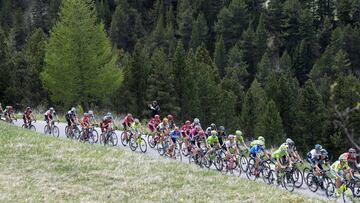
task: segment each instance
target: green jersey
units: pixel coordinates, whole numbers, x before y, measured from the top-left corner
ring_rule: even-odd
[[[288,156],[288,155],[287,151],[282,151],[284,150],[277,149],[276,151],[272,153],[272,157],[275,159],[279,159],[284,156]]]
[[[219,140],[217,136],[209,136],[207,139],[208,144],[213,145],[215,143],[219,143]]]

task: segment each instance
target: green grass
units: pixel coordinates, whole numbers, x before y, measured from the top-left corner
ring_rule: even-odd
[[[76,141],[57,139],[28,131],[0,122],[0,202],[64,202],[179,202],[314,202],[318,200],[291,193],[268,186],[229,176],[223,175],[215,171],[203,170],[191,165],[179,163],[175,161],[164,159],[158,160],[145,155],[125,151],[118,149],[96,145],[81,144]]]

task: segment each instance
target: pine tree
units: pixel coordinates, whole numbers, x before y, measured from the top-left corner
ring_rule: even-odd
[[[243,57],[244,61],[248,64],[248,71],[251,76],[254,76],[256,73],[256,68],[257,58],[256,60],[257,52],[255,40],[255,34],[250,25],[247,30],[243,32],[240,43],[240,47],[243,52]]]
[[[257,57],[256,55],[256,61],[260,60],[265,53],[267,49],[267,34],[265,26],[265,15],[263,12],[260,16],[258,24],[255,35],[257,36],[255,38],[256,50]]]
[[[250,86],[249,81],[249,73],[247,72],[248,66],[244,60],[243,57],[243,53],[239,45],[240,44],[237,44],[229,50],[227,62],[227,67],[229,67],[229,68],[225,70],[228,71],[235,70],[232,72],[236,72],[237,77],[237,81],[243,86],[245,87],[249,87]],[[228,75],[228,72],[226,72],[226,75]]]
[[[150,74],[148,78],[148,86],[146,90],[147,96],[147,101],[150,102],[154,100],[157,100],[161,106],[161,112],[163,116],[170,114],[177,115],[180,110],[176,103],[176,97],[174,97],[175,93],[175,89],[173,83],[174,79],[174,75],[171,69],[167,60],[167,56],[162,49],[156,49],[154,53],[151,58],[151,70]]]
[[[42,80],[46,89],[50,92],[50,96],[53,101],[59,103],[66,105],[77,104],[83,104],[85,109],[89,109],[89,103],[102,100],[107,96],[118,88],[122,80],[122,75],[120,70],[116,65],[117,58],[113,55],[110,42],[105,33],[103,25],[96,23],[97,20],[95,11],[91,9],[91,5],[79,0],[64,0],[62,6],[60,20],[54,27],[51,33],[50,40],[46,47],[45,62],[45,67],[42,73]]]
[[[246,135],[249,136],[253,136],[254,134],[254,130],[261,116],[261,115],[265,109],[264,108],[267,100],[265,91],[261,87],[259,82],[255,79],[246,93],[242,108],[241,117],[241,124],[243,127]]]
[[[167,23],[165,31],[166,48],[166,52],[171,58],[174,53],[176,48],[176,41],[174,23],[175,25],[175,19],[173,11],[173,7],[171,6],[168,11],[167,14]]]
[[[222,36],[220,36],[217,41],[215,45],[214,59],[218,69],[220,77],[223,78],[225,75],[226,56],[226,51],[224,46],[224,42]]]
[[[193,11],[191,7],[191,4],[189,0],[184,0],[179,2],[177,13],[177,22],[179,29],[179,34],[184,45],[184,46],[186,50],[189,46],[190,41],[193,27],[192,22],[193,24],[193,19],[192,14],[193,16]]]
[[[274,71],[274,69],[272,68],[270,60],[268,55],[265,53],[261,59],[261,60],[257,65],[257,69],[256,78],[264,87],[266,83],[266,81],[272,71]]]
[[[283,72],[290,75],[291,77],[293,74],[292,65],[292,61],[287,51],[285,49],[285,51],[281,57],[280,60],[280,72]]]
[[[2,72],[0,75],[0,89],[3,91],[0,91],[0,100],[2,101],[6,98],[5,95],[5,91],[8,87],[9,86],[9,82],[8,78],[10,78],[10,73],[9,58],[8,48],[6,42],[6,37],[4,31],[3,31],[0,26],[0,69]]]
[[[284,132],[282,124],[282,120],[276,106],[274,101],[270,100],[267,104],[263,114],[260,117],[259,121],[256,126],[255,131],[255,133],[256,137],[261,136],[265,136],[266,140],[267,146],[279,146],[284,140],[285,139]]]
[[[201,45],[202,43],[207,44],[209,31],[206,20],[203,14],[201,13],[200,13],[197,18],[195,22],[193,23],[193,27],[191,35],[190,46],[190,48],[195,49]]]
[[[300,148],[304,151],[309,150],[309,148],[317,143],[321,143],[323,141],[328,138],[323,137],[323,133],[325,110],[322,99],[321,95],[317,91],[314,84],[310,79],[305,83],[305,87],[301,90],[300,95],[298,102],[296,114],[297,116],[296,120],[295,135],[294,140]]]
[[[248,24],[248,14],[245,7],[246,7],[244,1],[240,0],[234,0],[230,2],[230,4],[226,7],[222,8],[218,15],[218,20],[215,26],[215,30],[218,36],[222,35],[226,49],[228,49],[233,46],[235,45],[235,44],[241,36],[243,32]]]

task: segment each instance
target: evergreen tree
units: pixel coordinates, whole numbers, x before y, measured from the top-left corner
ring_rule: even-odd
[[[229,50],[227,62],[227,66],[230,67],[226,70],[229,71],[233,70],[235,71],[237,76],[237,80],[241,85],[245,87],[249,87],[250,86],[249,81],[249,73],[247,72],[248,66],[244,60],[243,58],[244,56],[242,55],[244,55],[241,49],[239,44],[237,44]]]
[[[287,51],[285,49],[285,51],[281,57],[280,60],[280,71],[290,75],[291,77],[293,74],[292,65],[292,61]]]
[[[9,51],[7,47],[6,41],[6,37],[4,31],[3,31],[0,26],[0,69],[2,72],[0,75],[0,89],[3,91],[0,91],[0,100],[2,101],[6,98],[5,94],[5,90],[7,89],[9,85],[9,81],[8,78],[10,78],[10,69],[11,67],[9,65]]]
[[[167,23],[165,31],[166,48],[166,52],[171,58],[174,53],[176,48],[176,41],[174,23],[175,25],[175,20],[173,11],[173,7],[171,6],[168,11],[167,14]]]
[[[257,68],[256,79],[264,86],[266,83],[266,81],[272,71],[274,71],[271,65],[270,59],[269,58],[267,54],[264,54],[260,62],[258,63]]]
[[[203,14],[201,13],[200,13],[197,18],[195,22],[193,23],[193,27],[191,35],[190,46],[190,48],[195,49],[201,45],[202,43],[207,44],[209,31],[206,20]]]
[[[55,102],[66,105],[83,104],[85,109],[89,109],[89,103],[101,100],[117,89],[122,80],[122,75],[116,64],[117,59],[112,52],[110,42],[105,33],[103,25],[97,23],[95,10],[91,9],[91,5],[79,0],[64,0],[62,6],[60,20],[54,27],[51,33],[50,40],[46,47],[45,62],[46,65],[42,74],[42,80],[46,89],[50,92],[51,99]]]
[[[243,34],[241,38],[240,45],[240,47],[243,52],[243,57],[244,61],[248,64],[248,71],[252,78],[255,76],[256,72],[256,66],[257,60],[256,58],[257,54],[256,50],[255,34],[250,25],[248,28]]]
[[[274,101],[270,100],[267,104],[263,114],[260,117],[259,121],[256,126],[255,131],[255,133],[256,137],[261,136],[266,136],[266,140],[267,146],[279,146],[284,140],[285,139],[284,132],[282,124],[282,120],[276,106]]]
[[[154,100],[157,100],[161,106],[161,109],[163,116],[170,114],[176,115],[180,110],[176,103],[176,97],[174,97],[175,93],[175,89],[173,83],[174,79],[174,75],[171,68],[169,66],[166,55],[162,49],[156,49],[154,53],[151,58],[151,70],[150,74],[148,78],[148,85],[146,90],[147,96],[147,100],[149,103]]]
[[[177,22],[179,29],[179,34],[183,42],[185,48],[186,50],[189,46],[190,41],[193,27],[192,22],[193,24],[193,16],[192,18],[193,12],[190,1],[188,0],[184,0],[179,2],[177,14]]]
[[[217,65],[220,77],[223,78],[225,75],[226,56],[226,51],[224,46],[224,42],[222,36],[220,36],[217,41],[215,45],[215,49],[214,56],[215,64]]]
[[[297,115],[296,121],[295,134],[294,140],[300,148],[304,151],[308,150],[317,143],[323,142],[328,138],[323,137],[324,118],[325,114],[325,110],[321,96],[317,91],[314,84],[310,79],[305,84],[305,88],[301,90],[300,95],[298,102],[296,115]]]
[[[246,93],[243,104],[242,108],[241,117],[241,124],[243,127],[246,135],[249,136],[253,136],[255,132],[254,131],[255,128],[261,116],[265,109],[264,108],[267,100],[265,91],[261,87],[259,82],[255,79]]]
[[[267,34],[265,26],[265,14],[262,13],[260,16],[258,24],[255,35],[256,35],[255,39],[256,47],[257,48],[256,51],[257,57],[256,55],[256,59],[258,62],[265,53],[267,49]]]

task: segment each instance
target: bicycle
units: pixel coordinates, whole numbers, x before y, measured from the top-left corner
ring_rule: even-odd
[[[154,147],[159,143],[160,139],[160,136],[158,132],[156,132],[152,134],[148,134],[147,137],[147,141],[148,145],[152,148],[156,148]]]
[[[118,138],[116,132],[115,134],[115,129],[112,128],[106,132],[104,135],[104,133],[100,136],[101,140],[100,138],[100,143],[105,144],[103,145],[107,145],[109,143],[113,144],[111,145],[113,146],[117,146],[118,142]]]
[[[55,121],[52,120],[51,123],[51,127],[50,129],[49,122],[44,126],[44,134],[51,134],[55,137],[59,137],[59,128],[55,125]],[[58,122],[59,124],[59,121]]]
[[[259,163],[258,169],[256,171],[255,164],[255,159],[251,157],[249,161],[248,170],[247,168],[246,175],[249,180],[256,180],[261,175],[263,179],[263,181],[269,183],[269,177],[271,173],[269,172],[271,171],[270,164],[271,161],[268,159],[269,160],[265,160],[261,159]]]
[[[147,144],[144,138],[143,139],[140,133],[139,134],[135,140],[135,136],[133,133],[130,137],[129,145],[131,150],[134,151],[139,147],[142,153],[145,153],[147,150]]]
[[[32,126],[32,121],[36,122],[36,120],[34,119],[30,119],[28,123],[26,124],[25,122],[22,126],[22,128],[28,129],[32,131],[36,132],[36,128],[33,124]]]
[[[295,187],[295,181],[293,177],[293,167],[285,167],[279,171],[279,174],[276,181],[277,181],[277,184],[280,185],[290,192],[293,192]],[[275,180],[273,176],[274,172],[274,170],[270,170],[268,180],[269,178],[269,184],[272,184],[274,181]]]
[[[201,167],[202,169],[205,165],[205,168],[208,164],[209,165],[210,160],[205,156],[206,152],[206,148],[199,148],[197,151],[197,153],[194,153],[195,151],[194,147],[190,153],[189,158],[189,164],[193,163]]]
[[[74,139],[79,139],[79,138],[81,134],[81,130],[78,128],[77,124],[72,124],[72,126],[71,127],[67,126],[65,128],[65,133],[67,137],[67,138]]]
[[[124,130],[121,134],[120,139],[123,146],[127,146],[128,142],[129,144],[130,138],[132,136],[132,132],[129,130]]]
[[[214,149],[211,153],[207,153],[206,155],[208,158],[208,164],[205,166],[208,168],[210,168],[213,164],[215,167],[218,171],[222,171],[224,166],[224,160],[225,154],[222,148],[219,149],[215,150]]]
[[[328,170],[323,170],[320,172],[320,176],[317,176],[313,173],[315,172],[310,172],[306,177],[306,182],[310,191],[315,192],[320,188],[321,190],[325,191],[329,183],[332,182],[331,178],[326,174],[330,171]]]

